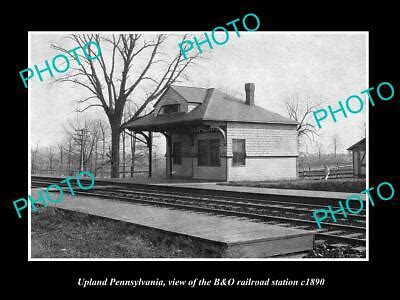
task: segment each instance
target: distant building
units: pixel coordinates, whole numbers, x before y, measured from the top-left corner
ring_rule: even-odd
[[[146,137],[151,137],[151,132],[160,132],[164,134],[167,140],[166,169],[167,176],[171,177],[175,176],[202,179],[226,181],[288,179],[297,177],[297,169],[298,145],[296,128],[298,124],[294,121],[255,105],[254,97],[255,87],[254,83],[247,83],[245,87],[246,95],[245,101],[237,99],[213,88],[208,89],[195,87],[171,86],[159,99],[154,105],[154,110],[145,116],[128,121],[122,127],[137,133],[150,132]]]
[[[347,149],[347,150],[352,151],[353,169],[353,173],[354,177],[365,177],[366,173],[366,139],[364,138],[359,141]]]

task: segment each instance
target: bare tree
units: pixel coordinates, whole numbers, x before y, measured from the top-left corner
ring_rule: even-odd
[[[79,154],[79,167],[80,171],[87,170],[88,163],[91,161],[93,152],[94,152],[96,140],[98,139],[99,133],[99,129],[97,125],[97,121],[91,121],[86,119],[82,120],[78,119],[74,122],[68,119],[68,126],[64,128],[68,134],[72,139],[77,147],[77,150]]]
[[[31,150],[31,171],[34,175],[35,174],[38,172],[39,168],[39,161],[38,163],[39,157],[39,142],[37,142],[35,150]]]
[[[96,135],[95,140],[95,149],[94,166],[94,175],[96,178],[97,174],[97,170],[98,154],[98,143],[100,135],[100,129]]]
[[[139,116],[149,103],[158,98],[168,87],[179,79],[189,65],[197,58],[198,54],[184,59],[180,51],[174,56],[168,60],[162,57],[161,47],[166,41],[166,35],[158,35],[154,40],[146,41],[141,34],[132,34],[112,35],[108,37],[92,34],[79,35],[74,34],[69,37],[80,47],[94,40],[103,49],[97,60],[91,60],[81,55],[76,56],[67,49],[52,44],[53,48],[64,53],[70,57],[72,61],[80,61],[77,67],[70,67],[73,71],[58,79],[59,82],[70,82],[86,89],[89,93],[87,97],[78,102],[88,104],[81,112],[92,107],[102,107],[107,117],[111,130],[111,178],[119,177],[119,158],[121,122],[127,100],[140,85],[146,91],[144,99],[135,99],[136,103],[142,102],[134,115],[135,118]],[[134,68],[134,62],[145,62],[135,79],[129,76]],[[103,54],[107,46],[111,46],[111,55],[107,64]],[[162,71],[150,76],[150,70],[156,65]],[[91,57],[99,55],[89,46],[88,50]],[[117,66],[122,61],[122,67]],[[147,57],[142,57],[147,53]]]
[[[49,166],[50,174],[52,174],[53,170],[54,155],[54,151],[53,146],[49,146],[48,149],[48,154]]]
[[[339,136],[337,135],[339,134],[334,134],[332,138],[332,143],[334,150],[334,156],[336,160],[337,154],[337,150],[339,146],[340,140]]]
[[[318,141],[318,142],[315,143],[315,146],[317,150],[318,159],[321,160],[321,156],[323,149],[323,143],[322,143]]]
[[[297,132],[299,140],[299,144],[301,139],[305,136],[313,140],[315,136],[318,136],[317,128],[312,122],[312,114],[315,109],[319,107],[320,104],[311,104],[310,101],[306,101],[306,103],[300,103],[298,94],[294,94],[292,97],[285,102],[287,111],[290,118],[298,123],[297,128]]]
[[[63,175],[63,153],[64,149],[63,148],[63,144],[61,143],[62,144],[58,144],[59,153],[60,153],[59,169],[61,174],[59,175]]]
[[[130,156],[131,158],[130,175],[132,179],[134,176],[135,163],[136,151],[136,134],[134,133],[128,133],[124,129],[123,134],[123,168],[124,178],[125,176],[126,163],[125,158],[125,145],[126,133],[130,138]],[[125,111],[124,116],[124,123],[133,118],[136,111],[137,111],[138,107],[134,102],[130,101],[128,101],[128,109]],[[131,107],[134,106],[133,108]]]
[[[107,129],[105,124],[100,120],[98,122],[98,127],[100,132],[100,136],[102,143],[101,159],[102,161],[101,166],[97,168],[101,168],[102,170],[101,175],[102,173],[102,177],[104,177],[104,166],[107,165],[108,161],[105,160],[106,154],[106,143]]]
[[[71,164],[72,160],[73,146],[73,139],[71,135],[69,135],[68,138],[68,143],[67,141],[68,146],[67,155],[68,159],[67,166],[67,173],[68,175],[72,175]]]
[[[319,161],[321,161],[323,155],[322,155],[325,149],[326,151],[326,147],[323,139],[324,135],[325,134],[319,134],[317,138],[313,141],[312,146],[312,148],[316,151],[317,155]]]

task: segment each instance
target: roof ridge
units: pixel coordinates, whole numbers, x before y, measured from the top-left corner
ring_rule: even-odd
[[[183,96],[180,92],[173,88],[175,87],[177,87],[173,85],[169,86],[180,96],[188,102],[194,102],[190,99],[188,99]],[[184,87],[185,88],[203,89],[205,89],[206,90],[206,94],[203,100],[204,101],[206,100],[208,91],[211,88],[205,88],[189,87]],[[183,86],[177,86],[179,87],[183,87]],[[201,103],[201,106],[203,103],[205,102]]]
[[[199,87],[193,86],[189,86],[177,85],[173,84],[169,86],[174,87],[179,87],[188,88],[203,89],[208,89],[210,88]]]

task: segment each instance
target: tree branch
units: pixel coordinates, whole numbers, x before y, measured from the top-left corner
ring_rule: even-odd
[[[80,113],[81,113],[87,110],[88,108],[93,107],[103,107],[102,105],[98,104],[91,104],[93,105],[89,105],[85,108],[81,110],[77,109],[75,110]]]

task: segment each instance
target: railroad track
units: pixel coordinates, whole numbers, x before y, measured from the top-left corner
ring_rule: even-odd
[[[316,225],[312,218],[312,213],[315,209],[326,208],[326,205],[315,205],[299,201],[293,202],[228,196],[214,195],[210,194],[206,195],[175,191],[161,191],[156,188],[150,187],[129,187],[120,184],[110,187],[111,183],[103,183],[97,182],[95,187],[88,191],[83,191],[78,188],[74,189],[75,194],[105,198],[110,200],[125,201],[150,205],[169,207],[176,209],[181,209],[225,216],[227,215],[242,218],[251,219],[260,222],[287,227],[316,231],[315,239],[333,243],[340,243],[354,247],[358,246],[365,247],[366,223],[366,215],[348,215],[347,219],[343,218],[339,218],[337,223],[326,222],[322,223],[323,228],[319,230],[316,229]],[[59,184],[60,179],[48,178],[38,178],[32,177],[32,187],[41,188],[46,187],[50,184]]]

